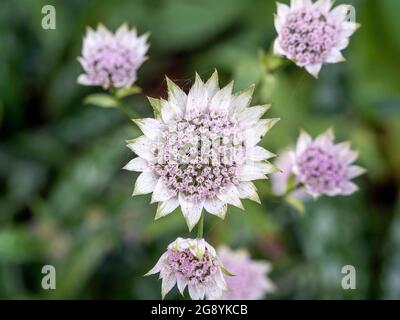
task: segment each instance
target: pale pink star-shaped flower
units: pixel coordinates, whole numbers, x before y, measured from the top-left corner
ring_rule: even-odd
[[[220,247],[217,251],[219,257],[224,267],[234,276],[224,275],[228,290],[223,292],[222,299],[227,300],[259,300],[264,298],[266,294],[271,293],[275,291],[275,287],[268,275],[271,270],[271,266],[269,262],[252,260],[247,251],[243,250],[238,250],[234,251],[226,247]]]
[[[125,169],[142,172],[136,181],[134,195],[152,193],[152,203],[159,202],[156,219],[168,215],[180,206],[184,217],[190,230],[198,223],[204,208],[207,212],[224,219],[228,204],[244,209],[240,199],[249,199],[260,202],[257,192],[252,180],[266,179],[266,175],[275,172],[275,167],[267,160],[275,155],[265,149],[257,145],[262,138],[279,119],[261,119],[262,115],[268,110],[268,105],[249,107],[254,87],[237,94],[232,94],[233,82],[220,90],[218,83],[218,76],[216,71],[205,84],[197,74],[195,83],[187,94],[167,78],[168,90],[168,100],[149,99],[155,110],[156,118],[134,120],[145,135],[128,142],[128,147],[139,156],[126,164]]]
[[[206,298],[212,300],[221,298],[222,294],[226,289],[226,284],[222,272],[222,265],[218,257],[214,248],[203,239],[188,239],[178,238],[168,246],[167,250],[160,258],[156,264],[145,276],[159,273],[162,281],[161,290],[161,294],[163,299],[170,290],[176,285],[183,296],[186,286],[192,300],[197,300]]]
[[[115,33],[110,32],[107,28],[100,24],[96,30],[89,28],[83,40],[83,47],[81,56],[78,59],[84,69],[84,73],[79,76],[78,81],[79,84],[91,86],[101,86],[105,89],[113,88],[130,87],[137,79],[137,70],[147,58],[146,56],[149,46],[147,42],[148,34],[145,34],[139,37],[135,28],[129,30],[127,24],[123,24]]]
[[[283,56],[295,62],[298,66],[303,67],[311,74],[317,78],[323,64],[330,63],[337,63],[345,60],[341,52],[344,49],[348,46],[350,36],[355,32],[358,27],[357,23],[348,19],[350,10],[354,8],[349,5],[340,5],[332,9],[333,4],[333,0],[319,0],[315,2],[311,0],[291,0],[291,6],[277,2],[277,13],[275,16],[275,27],[278,34],[277,38],[274,43],[274,53],[278,55]]]
[[[350,142],[344,142],[335,144],[333,130],[330,129],[313,139],[308,133],[302,131],[298,139],[295,151],[290,154],[293,160],[293,172],[296,176],[300,184],[304,186],[307,192],[314,197],[322,195],[334,196],[341,195],[350,195],[359,189],[351,180],[361,175],[367,171],[363,168],[353,164],[358,157],[358,153],[350,149]]]

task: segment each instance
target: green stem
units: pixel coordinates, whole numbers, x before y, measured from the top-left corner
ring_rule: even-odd
[[[111,95],[115,98],[114,99],[118,101],[118,103],[117,108],[122,112],[130,119],[136,119],[140,117],[134,112],[126,105],[122,102],[122,99],[117,97],[117,92],[115,88],[111,88],[110,91]]]
[[[200,220],[198,224],[197,237],[198,239],[202,239],[203,237],[204,220],[204,214],[201,214]]]
[[[301,188],[301,185],[295,185],[287,189],[283,195],[281,196],[284,198],[290,194],[291,193],[300,188]]]
[[[129,119],[136,119],[140,117],[135,113],[130,110],[129,109],[126,105],[124,105],[119,99],[118,102],[118,109],[122,111]]]

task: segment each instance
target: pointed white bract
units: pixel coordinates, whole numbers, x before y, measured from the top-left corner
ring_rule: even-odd
[[[115,33],[110,32],[107,28],[100,24],[96,30],[89,28],[83,40],[83,47],[81,56],[78,59],[84,69],[84,73],[79,76],[78,83],[90,86],[101,86],[105,89],[113,88],[130,87],[137,80],[137,70],[147,58],[146,56],[149,46],[147,42],[148,34],[138,37],[137,32],[135,28],[129,30],[127,24],[123,24]]]
[[[278,169],[279,171],[271,175],[271,185],[272,191],[275,195],[280,196],[288,195],[288,196],[296,198],[302,201],[308,200],[312,198],[307,192],[304,187],[300,186],[300,183],[297,177],[293,176],[293,171],[294,161],[291,155],[294,149],[290,148],[278,153],[277,160],[273,163]]]
[[[136,183],[135,194],[153,193],[152,202],[159,202],[156,219],[167,215],[179,205],[190,230],[197,224],[204,209],[212,214],[224,219],[228,204],[242,208],[241,198],[260,202],[252,180],[266,179],[267,175],[275,172],[275,167],[267,161],[275,155],[256,144],[279,119],[260,119],[270,106],[261,106],[249,107],[253,90],[253,87],[238,94],[232,94],[233,82],[220,90],[218,83],[218,75],[216,71],[205,83],[197,74],[194,85],[187,94],[167,78],[168,92],[168,100],[148,99],[155,110],[155,119],[140,119],[134,121],[145,135],[128,142],[128,147],[136,153],[141,160],[131,161],[125,168],[129,170],[143,172]],[[151,181],[147,184],[143,177],[148,177]]]
[[[234,276],[223,275],[227,284],[227,290],[223,292],[222,299],[227,300],[256,300],[263,299],[267,293],[274,292],[275,287],[271,280],[269,279],[268,274],[271,270],[271,266],[269,262],[265,261],[256,261],[251,259],[247,251],[243,250],[238,250],[234,251],[226,247],[221,247],[216,251],[223,265]]]
[[[188,239],[178,238],[168,246],[167,250],[160,258],[156,264],[145,276],[159,273],[162,281],[161,292],[163,300],[167,294],[176,284],[182,296],[186,287],[188,287],[188,293],[192,300],[209,299],[213,300],[221,298],[223,292],[227,289],[222,270],[222,265],[218,257],[214,248],[203,239]]]
[[[307,133],[302,131],[298,140],[295,151],[291,153],[293,164],[293,172],[296,176],[299,182],[305,187],[307,192],[314,197],[322,195],[334,196],[341,195],[349,195],[358,190],[358,187],[350,180],[361,175],[367,171],[363,168],[353,164],[358,157],[358,153],[350,149],[350,143],[344,143],[334,144],[334,135],[331,128],[314,139]]]
[[[311,0],[292,0],[290,6],[280,3],[277,4],[277,12],[275,16],[275,27],[278,35],[274,43],[274,54],[283,56],[295,62],[298,66],[303,67],[311,74],[317,78],[323,64],[328,63],[336,63],[346,61],[340,52],[348,46],[350,36],[356,31],[358,24],[349,20],[349,12],[355,9],[349,5],[340,5],[333,9],[333,0],[319,0],[313,3]]]

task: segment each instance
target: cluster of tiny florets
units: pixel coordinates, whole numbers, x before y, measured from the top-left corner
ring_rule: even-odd
[[[167,187],[174,192],[180,192],[192,200],[198,200],[213,197],[227,185],[231,183],[238,183],[237,175],[244,158],[244,149],[243,140],[237,122],[225,115],[220,115],[216,113],[204,114],[187,113],[169,126],[163,137],[164,141],[158,151],[158,162],[154,167],[155,172],[160,176]]]
[[[168,266],[175,275],[184,279],[188,284],[195,285],[203,284],[206,285],[212,282],[214,276],[218,271],[220,267],[215,260],[210,258],[207,249],[201,259],[198,258],[188,249],[181,251],[170,250],[168,251],[167,262]]]
[[[78,83],[85,85],[101,86],[105,89],[127,87],[131,86],[137,79],[137,73],[138,69],[146,59],[146,53],[149,47],[147,40],[148,35],[143,35],[138,37],[135,29],[129,30],[127,25],[123,24],[114,34],[105,27],[100,24],[96,30],[89,28],[83,42],[82,54],[78,59],[84,69],[84,73],[79,76]]]
[[[299,178],[301,182],[307,184],[311,190],[320,193],[335,189],[341,186],[341,184],[347,180],[346,175],[346,168],[334,152],[322,148],[317,146],[311,146],[304,151],[299,157],[297,161],[300,173]]]
[[[287,20],[283,26],[281,33],[280,46],[293,57],[296,62],[305,64],[312,63],[310,64],[322,63],[330,52],[337,42],[339,37],[339,30],[330,16],[323,13],[318,8],[303,8],[289,14]]]
[[[136,56],[134,51],[130,48],[124,47],[124,45],[120,43],[118,44],[99,46],[90,53],[86,60],[91,62],[86,64],[87,73],[91,75],[95,75],[95,80],[100,84],[121,84],[128,80],[125,79],[136,79],[136,74],[139,62],[139,57]]]

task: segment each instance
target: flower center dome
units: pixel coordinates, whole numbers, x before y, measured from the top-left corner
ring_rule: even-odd
[[[136,71],[136,61],[134,52],[128,48],[117,44],[111,45],[101,46],[94,52],[92,57],[93,65],[92,64],[93,69],[98,75],[102,75],[107,78],[108,78],[113,82],[117,82],[127,77],[131,77]]]
[[[199,284],[206,284],[212,281],[213,277],[217,272],[219,267],[217,263],[214,259],[211,259],[206,249],[202,258],[200,259],[193,255],[189,249],[181,251],[168,250],[167,262],[172,271],[177,275],[182,277],[189,283],[194,285]]]
[[[330,16],[322,12],[316,8],[302,8],[289,14],[282,28],[280,43],[281,46],[297,63],[312,64],[322,63],[327,57],[332,48],[336,45],[339,37],[339,29]]]
[[[239,129],[237,122],[226,115],[222,115],[215,113],[188,113],[169,124],[168,129],[164,132],[163,141],[158,149],[158,163],[154,168],[157,174],[162,177],[164,183],[170,190],[183,193],[189,200],[196,201],[213,197],[231,183],[238,184],[238,173],[244,158],[244,144],[243,133]]]
[[[312,190],[319,193],[332,190],[340,186],[342,182],[346,180],[346,169],[343,164],[334,153],[316,146],[311,146],[300,155],[297,161],[300,173],[299,177],[301,182],[306,184]]]

